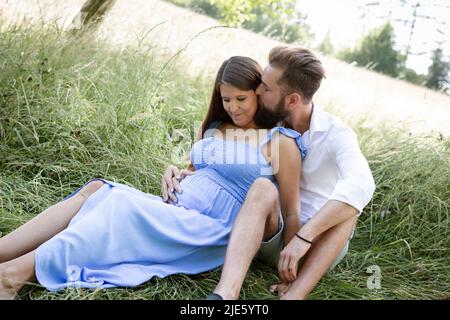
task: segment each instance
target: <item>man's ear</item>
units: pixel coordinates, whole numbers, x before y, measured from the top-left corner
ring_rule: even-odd
[[[294,92],[288,96],[287,97],[288,99],[286,108],[292,108],[302,103],[302,99],[300,95],[300,94]]]

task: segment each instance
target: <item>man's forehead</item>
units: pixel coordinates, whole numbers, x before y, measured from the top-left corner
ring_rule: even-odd
[[[281,76],[282,74],[282,70],[279,68],[272,66],[269,63],[264,69],[262,74],[262,78],[263,82],[268,83],[275,84]]]

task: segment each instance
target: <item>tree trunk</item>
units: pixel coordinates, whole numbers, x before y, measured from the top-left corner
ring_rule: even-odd
[[[76,17],[74,18],[73,23],[74,29],[78,30],[82,30],[86,28],[91,28],[100,22],[105,13],[113,6],[116,0],[86,0]]]

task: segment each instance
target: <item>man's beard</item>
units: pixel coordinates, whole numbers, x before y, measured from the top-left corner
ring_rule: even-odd
[[[262,102],[258,96],[258,106],[257,110],[254,115],[254,120],[255,124],[261,128],[270,128],[274,127],[281,121],[285,120],[289,114],[285,108],[284,103],[284,99],[280,99],[280,100],[274,109],[276,110],[271,110],[264,106]]]

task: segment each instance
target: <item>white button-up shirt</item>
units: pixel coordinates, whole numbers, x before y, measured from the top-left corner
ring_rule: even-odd
[[[360,151],[356,135],[351,128],[338,119],[316,105],[314,105],[309,129],[302,136],[304,144],[307,150],[307,155],[302,163],[300,191],[301,211],[301,220],[303,225],[322,208],[328,200],[337,200],[348,204],[355,208],[361,213],[372,197],[375,189],[375,185],[371,171],[365,158]]]

